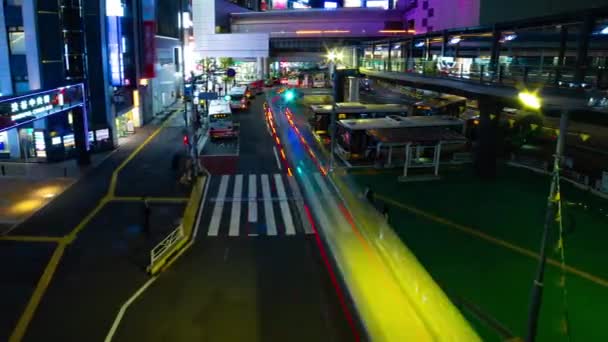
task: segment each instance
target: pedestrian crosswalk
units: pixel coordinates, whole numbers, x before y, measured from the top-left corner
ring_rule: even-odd
[[[212,176],[207,193],[207,201],[204,208],[200,225],[200,230],[210,237],[267,236],[271,237],[284,236],[293,236],[305,234],[314,234],[306,218],[302,217],[302,206],[303,202],[301,192],[295,179],[284,174],[237,174],[229,175]]]

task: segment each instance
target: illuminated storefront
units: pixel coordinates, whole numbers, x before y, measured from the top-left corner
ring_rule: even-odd
[[[84,88],[83,84],[78,84],[45,91],[34,92],[20,96],[0,98],[0,159],[40,162],[63,160],[76,157],[80,151],[94,150],[106,144],[111,147],[111,141],[102,139],[95,139],[95,131],[88,132],[88,123],[84,99]]]

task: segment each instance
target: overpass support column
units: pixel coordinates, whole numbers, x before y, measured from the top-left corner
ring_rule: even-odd
[[[487,97],[482,97],[478,100],[480,115],[477,139],[474,143],[474,165],[476,173],[481,179],[491,179],[495,178],[497,169],[496,164],[497,160],[498,138],[498,125],[500,114],[502,111],[502,106],[494,99]]]
[[[593,17],[590,13],[585,15],[583,23],[579,34],[578,41],[576,56],[575,72],[574,77],[574,82],[578,84],[583,83],[588,66],[587,63],[588,51],[590,36],[592,32],[595,21]]]
[[[490,60],[490,70],[497,78],[498,72],[499,61],[500,53],[500,44],[501,32],[495,27],[492,32],[492,40]]]
[[[264,79],[265,72],[264,69],[265,64],[264,57],[257,57],[256,61],[257,67],[257,71],[258,79]]]
[[[567,48],[568,30],[567,25],[562,25],[560,31],[560,44],[558,54],[557,67],[555,77],[555,84],[557,85],[561,78],[562,69],[564,65],[566,48]]]
[[[387,60],[387,64],[385,72],[386,71],[392,71],[392,54],[393,44],[390,40],[388,43]]]

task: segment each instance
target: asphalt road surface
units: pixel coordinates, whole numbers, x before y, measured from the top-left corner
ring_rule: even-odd
[[[321,257],[313,230],[297,208],[303,203],[297,183],[280,168],[273,147],[273,141],[267,130],[262,111],[263,95],[253,101],[250,111],[235,114],[241,128],[237,167],[232,174],[215,174],[211,176],[193,246],[151,285],[129,308],[114,336],[115,341],[353,341],[354,334],[346,318],[345,308],[338,299],[338,289],[331,282],[328,271]]]
[[[103,341],[120,307],[149,277],[144,270],[149,261],[149,249],[178,225],[186,203],[166,203],[161,200],[150,204],[150,230],[145,234],[143,230],[143,203],[137,200],[109,202],[93,215],[93,211],[107,192],[113,171],[159,127],[153,123],[139,129],[137,134],[97,167],[89,171],[74,185],[12,231],[10,235],[25,237],[25,241],[0,241],[0,256],[5,262],[0,285],[0,341],[8,341],[20,318],[29,317],[22,341]],[[170,121],[126,166],[117,176],[117,194],[121,196],[145,197],[187,197],[189,189],[176,186],[176,175],[170,170],[171,154],[182,149],[180,121]],[[84,224],[72,243],[68,244],[54,271],[50,273],[48,289],[36,292],[42,298],[34,310],[27,314],[25,308],[33,294],[58,244],[43,242],[30,242],[26,240],[37,237],[58,238],[71,233],[88,214],[92,219]]]

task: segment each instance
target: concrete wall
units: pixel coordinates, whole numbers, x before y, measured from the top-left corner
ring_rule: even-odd
[[[156,72],[156,77],[150,81],[150,86],[152,93],[152,114],[156,115],[175,102],[177,94],[181,85],[181,72],[176,76],[176,67],[174,57],[174,49],[181,46],[180,40],[156,36],[156,43],[157,62],[155,66]],[[144,111],[143,116],[144,123],[151,119],[151,114]]]
[[[579,0],[575,1],[555,0],[510,0],[508,3],[503,0],[481,0],[480,17],[480,24],[486,24],[523,19],[528,18],[539,17],[571,11],[588,9],[596,7],[608,6],[608,1],[604,0]]]
[[[8,38],[6,30],[4,12],[4,6],[0,6],[0,92],[1,96],[11,95],[13,93],[10,67],[9,54]]]
[[[426,0],[428,3],[428,8],[424,10],[423,5],[424,0],[419,0],[416,8],[412,9],[405,14],[405,21],[414,19],[416,33],[423,33],[453,28],[475,26],[479,25],[479,13],[480,3],[485,0]],[[426,25],[423,24],[426,18]],[[429,15],[434,12],[432,16]]]
[[[237,58],[260,57],[268,57],[269,43],[269,38],[268,34],[215,34],[216,18],[216,0],[193,0],[192,6],[193,16],[193,26],[195,41],[195,51],[199,57],[232,57]]]
[[[271,38],[305,38],[328,37],[353,37],[386,36],[386,34],[378,31],[385,29],[385,23],[391,21],[401,22],[403,18],[403,11],[397,10],[386,10],[375,8],[342,8],[333,10],[312,9],[304,10],[292,10],[268,12],[244,13],[236,13],[231,15],[231,33],[269,33]],[[309,31],[304,33],[297,31]]]

